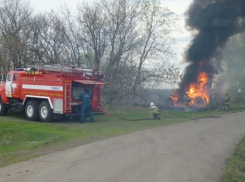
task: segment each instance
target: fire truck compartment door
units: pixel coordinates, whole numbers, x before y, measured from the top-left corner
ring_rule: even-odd
[[[8,74],[6,80],[5,89],[5,93],[7,97],[12,97],[12,80],[13,74]]]
[[[53,111],[54,113],[63,114],[63,100],[61,99],[54,99],[54,107]]]
[[[105,83],[97,81],[89,80],[74,80],[74,82],[76,82],[87,85],[104,85]]]

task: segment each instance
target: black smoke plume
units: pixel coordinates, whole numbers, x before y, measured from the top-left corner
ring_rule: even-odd
[[[196,31],[196,36],[195,36],[186,52],[185,56],[185,60],[190,64],[186,67],[184,75],[177,91],[179,98],[183,97],[185,90],[186,86],[197,81],[197,76],[200,71],[205,71],[209,75],[210,85],[211,87],[214,75],[218,73],[218,68],[219,62],[222,57],[220,55],[219,50],[223,48],[230,37],[245,30],[245,0],[194,0],[187,12],[188,18],[186,23],[188,28],[192,31]]]

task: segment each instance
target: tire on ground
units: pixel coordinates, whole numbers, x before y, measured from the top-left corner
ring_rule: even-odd
[[[8,109],[4,103],[3,104],[2,100],[0,95],[0,116],[5,116],[7,114],[8,110]]]
[[[30,100],[30,102],[29,100],[25,106],[25,114],[27,119],[31,121],[38,121],[40,120],[38,110],[39,106],[39,102],[36,100]]]
[[[53,111],[51,107],[50,106],[49,102],[46,99],[44,102],[43,100],[39,106],[39,116],[41,120],[41,121],[48,122],[53,121],[54,119]]]

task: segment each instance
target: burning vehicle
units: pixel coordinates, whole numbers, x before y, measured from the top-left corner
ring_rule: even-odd
[[[184,107],[184,96],[187,91],[189,97],[193,98],[189,103],[189,107],[197,107],[206,108],[210,102],[210,97],[212,100],[212,95],[210,91],[212,87],[213,79],[218,73],[224,71],[221,64],[222,58],[222,48],[226,46],[227,41],[234,35],[241,33],[245,31],[245,0],[205,0],[207,1],[194,0],[187,12],[188,16],[186,20],[186,24],[189,30],[196,31],[196,33],[185,53],[184,61],[190,64],[185,68],[185,72],[178,89],[174,91],[171,97],[173,105],[176,107]],[[214,96],[217,97],[218,93]]]
[[[184,105],[184,94],[187,93],[188,93],[188,97],[190,98],[189,105],[191,107],[200,107],[204,108],[208,105],[210,100],[209,89],[210,88],[208,83],[209,79],[209,78],[208,74],[204,72],[200,72],[198,75],[197,81],[195,83],[191,83],[185,86],[184,91],[179,89],[175,90],[172,95],[171,98],[175,107],[183,107]]]

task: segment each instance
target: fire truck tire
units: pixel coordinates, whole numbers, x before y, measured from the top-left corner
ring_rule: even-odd
[[[48,101],[43,101],[39,106],[39,116],[41,120],[41,121],[48,122],[53,121],[54,117],[52,107],[51,109],[50,105]]]
[[[30,100],[30,102],[29,100],[25,106],[25,114],[27,119],[33,121],[39,121],[40,118],[39,117],[38,110],[39,102],[35,100]]]
[[[8,109],[4,103],[3,104],[2,100],[0,95],[0,116],[5,116],[7,114],[8,110]]]

